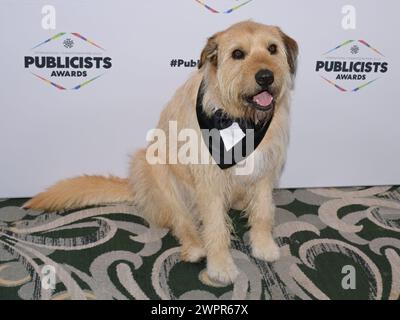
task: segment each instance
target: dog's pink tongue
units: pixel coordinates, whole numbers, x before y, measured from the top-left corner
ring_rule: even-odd
[[[253,101],[257,103],[259,105],[263,107],[267,107],[272,103],[273,99],[272,95],[265,91],[253,97]]]

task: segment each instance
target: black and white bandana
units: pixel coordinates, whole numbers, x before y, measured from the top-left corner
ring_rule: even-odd
[[[271,123],[273,116],[273,110],[271,116],[264,122],[257,124],[253,120],[239,118],[235,119],[231,118],[220,109],[214,112],[211,117],[204,112],[203,104],[204,92],[204,85],[202,81],[199,89],[197,97],[196,109],[197,117],[204,141],[216,163],[220,168],[224,170],[232,167],[248,157],[256,149],[263,139]]]

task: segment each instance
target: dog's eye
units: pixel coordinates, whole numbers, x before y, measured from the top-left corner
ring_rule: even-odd
[[[232,58],[236,60],[240,60],[245,58],[245,53],[241,50],[237,49],[232,52]]]
[[[271,55],[273,55],[277,53],[277,45],[273,44],[272,44],[268,47],[268,51],[269,51]]]

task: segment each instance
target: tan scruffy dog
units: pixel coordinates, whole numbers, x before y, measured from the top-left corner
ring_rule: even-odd
[[[142,214],[158,226],[170,228],[182,244],[182,259],[192,262],[207,257],[207,274],[211,279],[224,283],[233,282],[239,273],[230,253],[231,227],[228,214],[229,208],[241,209],[247,214],[250,227],[250,241],[254,257],[268,261],[279,259],[279,249],[272,236],[274,209],[272,191],[278,180],[285,160],[288,137],[290,92],[293,86],[298,50],[297,43],[277,27],[246,21],[234,25],[210,38],[201,54],[199,68],[177,92],[162,113],[157,127],[166,133],[167,164],[149,164],[148,157],[149,146],[132,157],[130,177],[126,179],[97,176],[82,176],[62,181],[27,202],[25,208],[52,210],[70,209],[92,205],[127,201],[135,204]],[[190,128],[201,136],[200,124],[202,119],[207,123],[208,119],[220,118],[233,119],[246,123],[253,123],[253,128],[265,128],[256,149],[246,160],[253,158],[253,170],[245,175],[237,173],[237,165],[224,167],[211,160],[209,164],[168,164],[169,156],[184,142],[179,142],[174,146],[169,143],[170,121],[176,121],[178,130]],[[207,150],[207,155],[212,156],[203,139],[198,148]],[[162,150],[156,157],[161,157]]]

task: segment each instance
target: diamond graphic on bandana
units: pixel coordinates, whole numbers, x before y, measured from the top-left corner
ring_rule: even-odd
[[[230,151],[233,147],[245,137],[245,135],[236,121],[231,126],[223,130],[220,130],[220,134],[225,146],[226,151]]]

